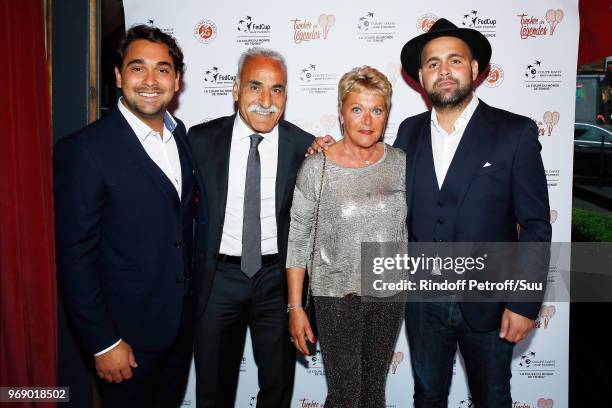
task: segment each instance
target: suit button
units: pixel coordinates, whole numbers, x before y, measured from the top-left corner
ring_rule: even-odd
[[[182,248],[184,245],[185,244],[181,241],[177,241],[174,243],[174,247],[177,248]]]
[[[444,224],[444,220],[440,219],[439,220],[438,218],[437,223],[441,225],[442,224]]]
[[[444,240],[442,239],[440,239],[436,242],[444,242]]]

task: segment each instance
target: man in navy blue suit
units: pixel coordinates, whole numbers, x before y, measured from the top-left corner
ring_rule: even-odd
[[[405,72],[423,87],[433,106],[432,110],[406,119],[399,128],[395,145],[407,153],[407,184],[408,226],[411,242],[550,242],[551,230],[546,177],[540,153],[541,148],[535,123],[528,118],[489,106],[474,96],[472,83],[487,67],[492,52],[489,41],[477,30],[458,28],[446,19],[439,19],[428,32],[412,39],[402,48],[401,59]],[[464,360],[472,399],[477,407],[512,407],[510,390],[511,362],[514,344],[522,340],[529,334],[540,307],[540,303],[511,302],[465,303],[451,297],[444,302],[408,302],[406,312],[406,322],[415,381],[414,403],[416,407],[447,407],[454,357],[458,345]]]
[[[59,283],[64,303],[85,352],[92,355],[104,405],[110,407],[171,407],[180,405],[187,381],[192,353],[193,338],[191,270],[193,224],[197,193],[195,176],[182,122],[165,111],[178,89],[183,67],[183,54],[173,38],[154,27],[140,25],[129,29],[119,48],[115,66],[116,82],[123,95],[116,108],[107,116],[63,139],[56,145],[54,155],[57,261]]]

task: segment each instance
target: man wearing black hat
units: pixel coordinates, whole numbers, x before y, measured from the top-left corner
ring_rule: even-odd
[[[547,184],[541,156],[537,128],[533,120],[488,105],[473,95],[473,81],[486,70],[491,56],[491,46],[486,38],[477,30],[458,28],[446,19],[439,19],[428,32],[412,39],[402,48],[401,61],[405,72],[424,88],[432,104],[432,110],[406,119],[400,126],[394,145],[407,153],[406,191],[408,210],[408,226],[411,242],[548,242],[551,238]],[[538,302],[463,303],[451,298],[445,302],[407,303],[406,321],[415,380],[415,407],[446,407],[457,343],[464,360],[472,399],[477,407],[511,407],[510,383],[513,346],[529,334],[540,307]]]

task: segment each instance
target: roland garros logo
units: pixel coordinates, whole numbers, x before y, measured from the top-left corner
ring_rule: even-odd
[[[500,65],[494,63],[490,63],[490,69],[487,77],[484,82],[485,85],[490,88],[498,87],[503,82],[504,76],[504,71]]]
[[[436,15],[430,13],[428,14],[422,15],[422,16],[418,18],[416,26],[417,30],[417,32],[421,33],[425,33],[428,32],[432,25],[436,22],[438,18]]]
[[[206,19],[202,19],[195,25],[194,30],[194,35],[197,40],[203,44],[207,44],[211,42],[216,38],[217,32],[217,27],[213,21]]]

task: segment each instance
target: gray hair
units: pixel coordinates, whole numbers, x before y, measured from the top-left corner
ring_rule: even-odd
[[[252,47],[243,52],[239,58],[238,63],[238,69],[235,81],[239,89],[240,86],[240,79],[243,69],[245,63],[249,58],[258,57],[263,57],[271,59],[279,62],[281,65],[286,78],[287,76],[287,69],[284,57],[278,52],[271,49],[260,47]]]

